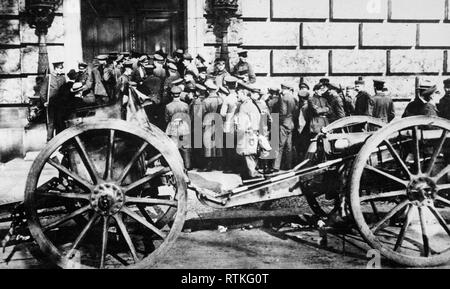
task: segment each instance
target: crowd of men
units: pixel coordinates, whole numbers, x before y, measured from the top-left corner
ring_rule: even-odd
[[[378,118],[387,123],[395,118],[394,104],[383,80],[373,80],[374,94],[369,93],[362,78],[357,79],[354,86],[344,88],[324,78],[312,87],[302,81],[299,86],[289,83],[263,90],[255,87],[256,77],[252,67],[247,60],[248,52],[244,50],[238,51],[239,61],[228,73],[225,59],[217,58],[211,67],[203,55],[193,56],[178,48],[171,56],[160,50],[153,55],[122,53],[111,53],[107,55],[98,55],[93,66],[80,61],[77,70],[71,70],[65,75],[63,62],[55,62],[53,72],[44,79],[40,94],[41,102],[46,108],[48,140],[65,128],[65,121],[76,108],[88,105],[106,105],[120,102],[124,107],[130,95],[130,86],[150,100],[144,108],[150,122],[162,129],[177,143],[187,169],[211,170],[215,169],[239,173],[246,178],[255,178],[281,170],[290,169],[306,155],[310,140],[329,124],[341,118],[352,115],[364,115]],[[417,89],[417,94],[404,112],[403,117],[414,115],[439,116],[450,119],[450,79],[444,81],[445,93],[438,105],[434,104],[435,94],[439,93],[435,84],[424,82]]]

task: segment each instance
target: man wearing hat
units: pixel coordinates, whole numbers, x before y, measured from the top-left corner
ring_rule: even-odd
[[[214,79],[214,83],[219,87],[224,86],[224,78],[229,75],[230,75],[228,71],[226,69],[226,63],[225,59],[221,58],[218,58],[215,60],[214,71],[212,74],[212,78]]]
[[[247,57],[248,59],[248,51],[246,50],[239,50],[238,53],[239,60],[237,64],[233,67],[232,74],[247,83],[255,83],[256,81],[256,76],[253,69],[252,65],[248,62]]]
[[[219,87],[211,80],[209,80],[204,83],[208,91],[208,95],[204,102],[203,131],[203,140],[205,161],[207,162],[206,169],[208,171],[212,170],[213,168],[220,169],[222,164],[223,150],[223,123],[219,114],[222,103],[222,100],[218,94]]]
[[[137,64],[137,68],[133,71],[131,78],[131,80],[137,83],[139,88],[142,84],[143,84],[143,82],[147,77],[148,76],[146,70],[144,66],[148,64],[148,56],[146,55],[142,55],[138,60]]]
[[[67,73],[67,81],[59,87],[59,92],[57,97],[53,97],[48,105],[54,110],[54,124],[55,134],[58,134],[66,128],[65,121],[76,107],[72,100],[74,92],[72,90],[77,75],[76,71],[73,69]],[[76,93],[82,93],[82,83],[77,83],[80,88],[76,89]]]
[[[105,104],[109,102],[109,97],[105,85],[106,82],[112,80],[113,76],[109,74],[105,74],[105,69],[107,65],[108,55],[98,55],[96,58],[98,63],[92,70],[92,75],[91,73],[93,87],[92,88],[95,98],[97,104]]]
[[[177,68],[178,73],[181,75],[183,74],[184,68],[183,60],[184,50],[182,49],[178,49],[174,52],[173,57],[175,61],[175,64]]]
[[[235,115],[236,133],[237,138],[236,153],[244,158],[245,166],[245,170],[241,174],[242,178],[257,178],[263,176],[256,170],[257,164],[258,137],[261,118],[259,110],[250,97],[252,88],[247,85],[247,84],[239,82],[237,89],[238,99],[240,103]]]
[[[193,63],[193,59],[191,55],[189,53],[185,53],[183,56],[183,60],[182,62],[184,67],[182,75],[183,77],[189,72],[193,75],[195,79],[197,78],[199,73],[197,68],[195,64]]]
[[[50,105],[53,99],[54,98],[58,97],[59,89],[66,81],[64,73],[64,62],[60,61],[53,62],[53,71],[45,77],[41,85],[40,90],[40,98],[42,103],[46,109],[47,123],[47,141],[51,140],[54,135],[54,125],[55,113],[53,105]]]
[[[169,63],[167,66],[167,72],[168,72],[167,76],[164,81],[163,88],[163,103],[164,105],[170,102],[170,90],[173,86],[173,82],[178,80],[181,79],[180,75],[175,64]]]
[[[203,85],[206,81],[208,76],[207,71],[207,67],[205,66],[201,66],[197,68],[199,73],[197,79],[197,83],[199,83]]]
[[[204,85],[197,83],[196,88],[194,100],[190,103],[190,109],[191,125],[193,134],[192,141],[193,155],[192,157],[193,167],[200,169],[204,169],[206,166],[203,156],[204,152],[203,147],[203,125],[204,105],[204,101],[207,95],[207,89]]]
[[[346,115],[344,108],[344,104],[343,100],[340,95],[342,89],[335,84],[329,82],[328,87],[328,91],[327,95],[328,101],[330,107],[330,111],[328,117],[329,122],[331,123],[335,122],[335,121],[345,117]]]
[[[269,96],[268,105],[271,112],[272,113],[279,113],[279,106],[280,92],[280,88],[274,87],[270,87],[268,90]]]
[[[224,121],[224,137],[225,141],[224,154],[224,164],[226,172],[232,172],[236,164],[235,149],[234,117],[237,109],[238,103],[238,99],[236,90],[238,79],[228,74],[224,79],[225,87],[229,92],[223,99],[223,103],[220,110],[220,114]]]
[[[364,90],[364,86],[365,84],[364,80],[360,79],[359,79],[355,81],[355,87],[354,89],[357,94],[356,93],[355,99],[356,97],[355,104],[355,110],[354,114],[357,115],[372,116],[373,112],[374,101],[368,92]]]
[[[123,64],[123,68],[124,70],[122,74],[119,78],[116,87],[116,101],[118,101],[122,106],[122,118],[126,120],[126,105],[128,102],[129,92],[129,88],[131,80],[131,76],[133,72],[133,62],[131,61],[125,61]]]
[[[445,94],[440,100],[437,107],[439,112],[439,116],[443,118],[450,119],[450,79],[447,79],[443,81]]]
[[[281,170],[281,164],[283,163],[287,169],[291,169],[293,162],[293,149],[292,136],[295,125],[294,117],[299,105],[298,101],[296,97],[294,97],[294,86],[290,83],[283,83],[281,86],[280,109],[279,118],[280,123],[279,138],[278,154],[275,161],[274,170]]]
[[[165,119],[167,124],[166,133],[177,145],[184,162],[184,165],[187,170],[191,170],[191,144],[190,140],[191,128],[191,124],[189,114],[189,106],[184,102],[180,100],[180,96],[182,89],[176,85],[171,88],[171,93],[173,100],[166,106],[165,113]]]
[[[166,70],[164,67],[164,57],[158,54],[154,54],[154,61],[155,69],[153,70],[153,74],[158,77],[163,81],[164,81],[167,76]]]
[[[374,104],[372,117],[381,119],[383,122],[388,123],[392,121],[395,117],[395,111],[393,102],[391,98],[385,85],[385,81],[379,80],[374,80],[374,85],[375,95],[373,98]]]
[[[142,85],[137,89],[141,92],[147,96],[151,101],[148,105],[144,105],[145,110],[148,118],[150,122],[160,128],[164,127],[164,110],[161,103],[162,101],[162,80],[158,77],[154,75],[153,71],[155,67],[154,64],[147,64],[143,66],[146,71],[147,78],[143,80]]]
[[[437,110],[435,106],[431,101],[437,92],[437,86],[433,84],[429,81],[424,81],[419,84],[417,91],[417,95],[414,100],[409,103],[406,108],[402,117],[406,117],[418,115],[431,116],[438,116]]]

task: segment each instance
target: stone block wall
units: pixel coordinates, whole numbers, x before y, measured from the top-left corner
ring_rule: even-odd
[[[25,0],[0,0],[0,105],[19,105],[27,102],[29,97],[33,95],[37,71],[38,53],[38,38],[34,31],[34,29],[30,28],[25,18]],[[50,28],[47,36],[49,60],[51,62],[57,59],[65,60],[65,52],[64,47],[65,37],[65,33],[63,17],[63,8],[62,5],[58,8],[53,24]]]
[[[375,78],[385,78],[394,97],[401,99],[413,97],[417,78],[431,79],[441,87],[443,79],[450,77],[448,53],[450,46],[450,25],[449,0],[253,0],[241,0],[240,7],[241,16],[230,26],[231,64],[235,63],[237,58],[235,51],[240,46],[249,50],[249,58],[255,67],[259,86],[277,85],[284,80],[298,82],[302,79],[312,85],[322,77],[329,77],[332,81],[347,85],[351,85],[358,76],[364,76],[371,92],[371,81]],[[213,55],[215,40],[210,27],[206,29],[204,46]]]

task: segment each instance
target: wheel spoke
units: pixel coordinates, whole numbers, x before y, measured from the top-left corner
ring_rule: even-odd
[[[155,225],[155,224],[149,213],[147,212],[145,206],[139,205],[137,205],[137,206],[139,210],[143,216],[150,224]]]
[[[379,199],[389,198],[393,197],[406,196],[406,190],[397,190],[399,191],[394,191],[386,192],[378,194],[369,195],[365,196],[361,196],[360,199],[361,202],[365,202],[374,200]]]
[[[89,194],[70,193],[58,191],[59,190],[48,190],[46,191],[37,191],[39,195],[55,197],[73,199],[80,199],[89,200]]]
[[[450,189],[450,184],[439,184],[441,185],[437,185],[437,191],[447,190]]]
[[[405,173],[407,173],[407,174],[410,180],[412,177],[412,175],[410,171],[405,163],[397,152],[393,146],[389,141],[390,140],[384,140],[384,142],[391,154],[394,158],[401,166]]]
[[[403,242],[405,235],[407,229],[410,223],[412,216],[414,206],[409,206],[407,209],[407,214],[406,219],[399,233],[396,243],[394,247],[394,251],[397,251],[401,246]]]
[[[417,171],[417,174],[421,174],[420,157],[419,138],[419,128],[416,126],[415,126],[413,131],[414,145],[414,160]]]
[[[131,254],[135,263],[139,260],[138,259],[136,251],[129,234],[127,231],[125,224],[123,222],[121,215],[117,214],[113,216],[114,217],[121,232],[129,248]]]
[[[84,145],[78,135],[77,137],[76,135],[75,140],[76,146],[80,156],[92,180],[94,184],[94,185],[99,183],[99,178],[95,169],[94,165],[88,155]]]
[[[374,225],[371,229],[374,234],[380,229],[381,225],[382,225],[391,218],[397,213],[403,209],[408,203],[409,205],[409,200],[405,200],[396,206],[390,211],[379,221]]]
[[[106,162],[105,167],[104,179],[106,180],[110,180],[112,176],[113,158],[114,148],[115,130],[110,130],[109,140],[107,150]]]
[[[98,215],[94,215],[89,221],[83,229],[75,241],[68,253],[67,256],[70,260],[73,256],[74,252],[86,235],[89,230],[92,226],[98,217]]]
[[[140,223],[144,226],[146,227],[157,234],[159,236],[164,239],[167,237],[166,233],[163,232],[153,225],[148,222],[130,209],[126,207],[122,207],[122,211],[126,214]]]
[[[419,206],[418,208],[420,221],[422,234],[423,244],[423,253],[425,257],[428,257],[430,255],[430,251],[429,240],[427,233],[425,219],[423,211],[423,207]]]
[[[401,184],[406,187],[408,183],[408,182],[392,175],[383,171],[372,166],[367,164],[365,167],[367,169],[376,173],[392,180],[396,182]]]
[[[450,200],[448,200],[440,196],[436,196],[435,198],[436,200],[441,202],[450,206]]]
[[[450,229],[448,228],[447,224],[444,219],[438,211],[432,206],[428,206],[429,209],[435,217],[446,232],[450,237]]]
[[[148,164],[152,164],[153,163],[157,160],[162,157],[162,154],[158,153],[160,154],[158,154],[150,159],[150,160],[147,161]]]
[[[139,180],[125,187],[125,193],[130,192],[134,190],[139,188],[154,178],[164,174],[170,172],[170,169],[166,167],[162,167],[159,170],[147,175]]]
[[[139,149],[134,155],[123,171],[118,180],[118,184],[122,184],[129,172],[133,166],[137,161],[140,156],[145,150],[148,146],[148,142],[144,142]]]
[[[436,182],[439,181],[439,180],[450,172],[450,165],[447,165],[445,168],[434,177],[433,178]]]
[[[43,229],[45,231],[50,230],[82,214],[90,210],[91,206],[89,205],[86,206],[74,211],[60,219],[50,224],[45,226]]]
[[[176,200],[170,200],[151,198],[143,198],[131,197],[127,197],[126,199],[126,203],[134,204],[153,205],[165,205],[175,207],[179,204],[178,203]]]
[[[89,191],[91,191],[93,187],[92,185],[82,178],[69,170],[65,167],[57,163],[51,159],[48,159],[47,162],[63,174],[71,178],[79,185],[83,188]]]
[[[104,268],[105,259],[107,252],[108,233],[108,226],[109,218],[110,217],[107,216],[103,217],[103,221],[102,240],[101,258],[100,261],[100,268]]]
[[[444,144],[446,140],[448,131],[446,130],[444,130],[440,139],[439,142],[438,146],[435,149],[431,159],[426,173],[429,175],[431,175],[432,170],[439,155],[440,154]]]

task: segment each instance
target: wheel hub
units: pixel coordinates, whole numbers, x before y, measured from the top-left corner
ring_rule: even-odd
[[[434,197],[436,192],[436,183],[432,179],[427,177],[422,176],[413,179],[409,184],[407,190],[407,195],[410,201],[414,202],[417,205],[428,205],[433,204]]]
[[[91,195],[91,200],[90,198],[91,205],[96,211],[102,215],[106,216],[113,215],[120,211],[120,210],[124,204],[125,196],[120,188],[116,184],[104,183],[106,184],[101,184],[97,186],[94,190]]]

